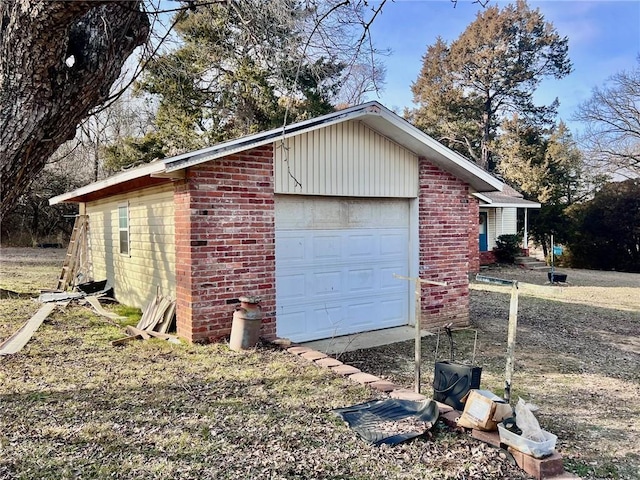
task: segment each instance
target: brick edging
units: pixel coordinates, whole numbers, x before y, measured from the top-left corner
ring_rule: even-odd
[[[271,344],[279,347],[289,353],[304,359],[323,368],[327,368],[335,374],[344,376],[357,383],[368,386],[372,389],[380,393],[388,394],[390,398],[418,401],[428,400],[426,396],[392,383],[388,381],[364,372],[357,368],[342,362],[321,352],[303,346],[291,344],[278,339]],[[567,479],[580,480],[580,477],[565,471],[563,465],[562,455],[557,452],[550,456],[543,459],[538,459],[520,452],[509,447],[507,451],[512,455],[520,468],[538,480],[549,479]],[[476,429],[470,430],[457,426],[457,420],[462,413],[449,406],[436,401],[440,416],[447,425],[459,431],[468,431],[473,438],[497,447],[504,448],[500,442],[498,432],[484,432]]]

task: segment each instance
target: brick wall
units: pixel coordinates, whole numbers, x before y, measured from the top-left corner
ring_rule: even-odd
[[[495,254],[493,251],[482,251],[484,252],[480,252],[480,265],[490,265],[496,263],[497,261]]]
[[[469,244],[468,248],[469,254],[469,272],[479,272],[481,264],[479,246],[479,201],[476,197],[470,196],[469,207],[470,207],[469,214]]]
[[[457,326],[464,326],[469,324],[469,301],[468,272],[476,265],[470,261],[472,237],[475,241],[477,252],[478,224],[478,204],[469,193],[468,185],[450,174],[438,168],[425,159],[419,159],[419,178],[420,186],[419,203],[420,273],[423,278],[447,282],[448,287],[432,286],[423,286],[422,309],[422,323],[424,328],[429,329],[452,322]]]
[[[189,168],[186,179],[176,186],[175,196],[177,312],[177,334],[191,342],[214,341],[230,334],[234,307],[226,302],[242,295],[256,295],[262,298],[263,319],[261,336],[272,339],[275,335],[275,226],[273,184],[273,146],[268,145]]]

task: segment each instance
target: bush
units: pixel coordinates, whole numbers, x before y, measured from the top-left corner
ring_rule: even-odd
[[[589,201],[572,207],[570,211],[575,223],[575,233],[568,244],[571,255],[571,267],[578,268],[624,271],[636,273],[640,272],[640,179],[630,179],[625,181],[609,183]]]
[[[513,264],[516,258],[521,252],[520,244],[521,240],[520,236],[516,234],[508,234],[504,235],[501,235],[497,238],[494,250],[495,255],[498,262],[503,263]]]

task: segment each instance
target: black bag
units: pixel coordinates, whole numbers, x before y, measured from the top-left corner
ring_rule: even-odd
[[[435,363],[433,387],[434,391],[433,399],[437,401],[448,405],[459,411],[464,411],[464,406],[462,400],[471,389],[478,389],[480,385],[482,367],[467,365],[454,362],[454,356],[452,332],[449,326],[444,326],[445,330],[449,338],[450,344],[450,361],[436,361]]]

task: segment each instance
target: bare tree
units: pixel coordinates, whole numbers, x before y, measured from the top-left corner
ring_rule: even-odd
[[[7,212],[43,168],[47,160],[63,142],[74,137],[77,126],[90,110],[107,99],[112,85],[120,74],[122,65],[135,49],[147,41],[150,27],[148,16],[142,9],[142,1],[85,1],[63,2],[36,0],[3,0],[0,5],[0,218]]]
[[[580,105],[573,119],[586,123],[586,128],[580,139],[586,150],[590,152],[589,158],[599,166],[622,175],[640,176],[640,56],[637,67],[629,72],[621,72],[613,75],[602,88],[594,88],[590,99]]]

